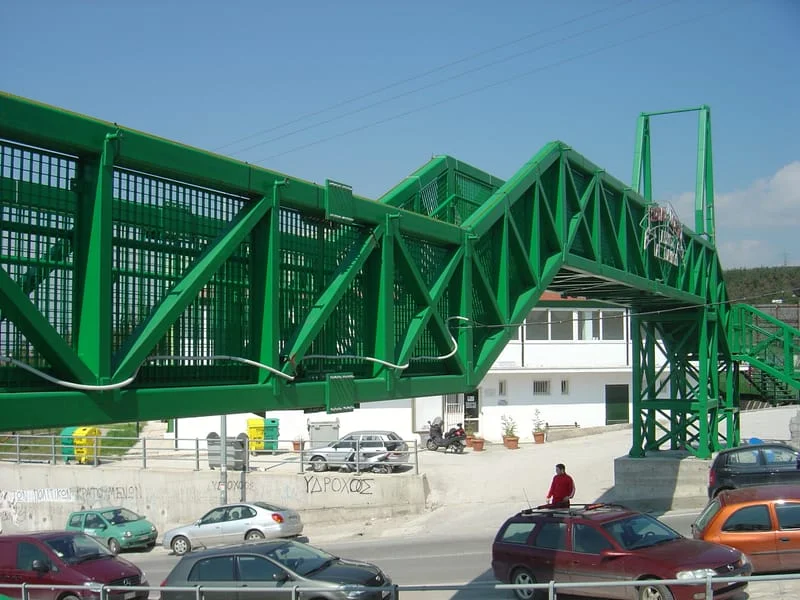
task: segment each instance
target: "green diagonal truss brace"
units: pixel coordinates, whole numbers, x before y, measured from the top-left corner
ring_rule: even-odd
[[[284,409],[335,410],[367,402],[474,390],[545,289],[631,307],[634,345],[634,457],[662,445],[690,447],[700,457],[738,437],[738,389],[722,382],[737,369],[728,331],[732,316],[713,239],[682,226],[677,234],[684,252],[678,265],[660,259],[647,244],[643,227],[652,203],[559,141],[547,144],[507,182],[446,156],[435,158],[376,201],[355,195],[348,185],[331,181],[318,185],[120,126],[0,93],[0,430],[169,418]],[[667,372],[672,391],[666,399],[657,382]],[[655,364],[656,346],[669,357],[667,367]]]

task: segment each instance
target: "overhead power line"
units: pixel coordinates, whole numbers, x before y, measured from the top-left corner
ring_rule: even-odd
[[[504,48],[515,45],[529,39],[561,28],[611,10],[632,2],[634,0],[622,0],[612,6],[599,8],[574,18],[562,22],[556,25],[540,29],[505,43],[496,45],[464,57],[435,67],[426,71],[335,103],[325,108],[307,113],[293,119],[268,128],[257,131],[212,149],[216,152],[267,133],[272,132],[355,102],[428,76]],[[243,149],[232,153],[237,154],[247,149]]]
[[[513,82],[525,77],[590,56],[662,33],[669,30],[710,17],[715,16],[742,6],[741,4],[720,10],[711,11],[698,16],[679,21],[615,42],[553,62],[518,74],[447,97],[435,102],[430,103],[344,131],[250,162],[257,164],[349,135],[429,109],[508,83]]]
[[[552,41],[547,42],[533,48],[518,52],[502,58],[460,72],[443,79],[435,81],[349,111],[327,119],[301,127],[242,148],[232,153],[233,156],[261,146],[325,125],[329,124],[368,110],[377,106],[433,88],[463,77],[538,51],[551,46],[562,44],[593,32],[613,26],[676,3],[682,0],[670,0],[667,2],[632,13],[625,16],[604,22]]]

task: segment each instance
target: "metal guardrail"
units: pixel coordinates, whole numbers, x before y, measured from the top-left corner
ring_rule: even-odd
[[[219,445],[209,450],[207,438],[167,438],[87,436],[79,447],[62,443],[62,436],[39,434],[12,434],[0,437],[0,461],[41,464],[77,463],[95,466],[117,463],[135,464],[145,469],[167,464],[171,466],[186,466],[196,471],[221,467]],[[294,445],[294,440],[267,440],[276,445],[276,449],[252,451],[241,446],[248,442],[239,438],[229,438],[227,448],[227,469],[237,471],[271,470],[284,465],[292,465],[302,473],[310,467],[309,460],[313,450],[307,449],[301,444],[299,449],[288,449]],[[392,465],[411,467],[415,474],[419,474],[419,456],[420,446],[416,440],[404,440],[408,448],[409,461],[391,461]],[[370,465],[360,457],[360,448],[356,448],[355,471],[367,470]],[[242,455],[236,460],[236,452]]]
[[[336,590],[344,592],[367,591],[371,592],[382,591],[386,593],[384,600],[397,600],[403,592],[484,592],[493,591],[502,592],[522,589],[547,591],[549,600],[556,600],[558,592],[569,594],[569,590],[583,588],[640,587],[644,585],[691,586],[703,586],[706,600],[713,600],[714,596],[713,585],[720,584],[746,582],[750,585],[771,582],[794,581],[800,580],[800,573],[776,574],[727,577],[707,577],[694,579],[648,580],[604,582],[551,582],[524,585],[483,583],[453,584],[392,585],[378,588],[359,585],[344,585],[337,588],[324,588],[293,586],[286,586],[283,591],[291,593],[291,600],[298,600],[302,592],[330,592]],[[97,588],[91,589],[99,600],[110,600],[109,596],[116,593],[145,592],[159,594],[164,591],[181,592],[194,592],[196,600],[205,600],[205,593],[264,593],[264,588],[250,587],[215,587],[189,586],[102,586],[97,583]],[[17,590],[22,600],[31,600],[30,591],[49,590],[78,591],[83,592],[81,596],[86,598],[87,586],[62,586],[25,584],[8,584],[0,583],[0,595],[10,590]]]

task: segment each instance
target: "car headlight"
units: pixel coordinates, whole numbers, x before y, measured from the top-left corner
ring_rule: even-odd
[[[124,533],[124,537],[128,538],[133,536],[131,531],[127,531]]]
[[[151,528],[151,532],[156,532],[156,528],[155,525],[152,525]]]
[[[684,571],[680,571],[676,573],[676,579],[703,579],[709,576],[716,576],[714,569],[707,568],[703,569],[689,570]]]
[[[84,586],[88,588],[91,592],[99,594],[101,593],[103,588],[103,584],[96,582],[86,582],[85,581]]]
[[[751,564],[751,562],[749,558],[746,554],[742,553],[740,558],[738,562],[737,560],[737,567],[744,567]]]

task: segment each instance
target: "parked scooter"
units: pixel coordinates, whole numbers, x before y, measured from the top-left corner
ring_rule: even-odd
[[[390,452],[379,453],[366,457],[362,452],[357,462],[355,449],[346,460],[344,464],[340,468],[349,472],[372,472],[382,474],[390,474],[393,470],[393,466],[387,462]]]
[[[441,417],[436,417],[433,422],[428,421],[429,427],[429,438],[426,444],[427,450],[436,451],[440,447],[445,449],[445,452],[450,451],[457,453],[462,453],[465,447],[466,435],[461,423],[449,430],[445,436],[443,433],[442,421]]]

